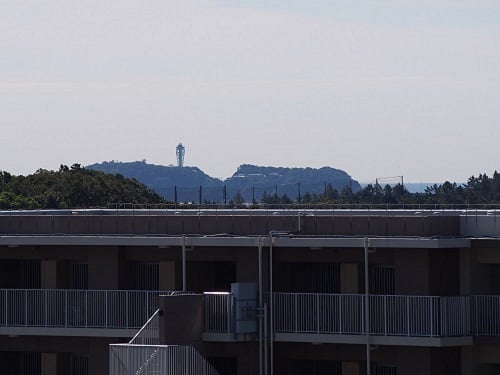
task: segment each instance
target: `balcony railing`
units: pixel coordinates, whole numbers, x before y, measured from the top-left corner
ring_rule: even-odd
[[[234,297],[231,293],[221,292],[210,292],[204,293],[205,299],[205,332],[216,333],[229,333],[234,332]]]
[[[475,336],[500,336],[500,296],[490,295],[476,295],[471,297],[471,314],[472,318],[471,327]]]
[[[94,290],[29,289],[0,289],[0,327],[24,327],[81,328],[116,328],[120,329],[139,328],[151,317],[158,307],[158,295],[170,292],[148,291]]]
[[[155,374],[160,374],[183,375],[187,374],[198,375],[217,375],[219,374],[210,364],[207,360],[203,357],[191,346],[143,345],[121,344],[112,344],[109,351],[110,359],[110,375],[134,374],[138,375]]]
[[[453,296],[449,297],[425,296],[378,295],[369,295],[369,334],[381,336],[444,337],[489,336],[500,336],[500,296]],[[280,333],[303,333],[365,335],[365,295],[288,293],[274,293],[274,331]]]
[[[28,289],[0,289],[0,327],[98,328],[119,329],[137,329],[142,327],[158,308],[158,295],[171,292],[149,291],[94,290]],[[390,336],[435,337],[491,336],[500,336],[500,296],[457,296],[449,297],[427,296],[369,295],[369,325],[371,335]],[[274,317],[273,321],[274,331],[278,333],[308,333],[354,335],[366,335],[364,319],[364,295],[352,294],[274,293]],[[233,333],[235,328],[234,296],[228,293],[205,293],[205,332],[220,333]]]

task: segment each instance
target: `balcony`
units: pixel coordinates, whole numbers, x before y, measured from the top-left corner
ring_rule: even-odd
[[[158,295],[172,292],[147,291],[95,290],[28,289],[27,289],[0,289],[0,334],[9,335],[50,335],[73,336],[126,337],[130,338],[147,321],[157,308],[158,304]]]
[[[369,314],[368,325],[365,321],[365,295],[285,293],[275,293],[273,298],[274,312],[274,333],[277,341],[324,342],[361,344],[366,342],[367,330],[372,344],[389,345],[451,346],[472,344],[472,336],[500,336],[500,296],[452,296],[448,297],[430,296],[372,295],[368,296]]]
[[[390,345],[412,345],[435,346],[470,345],[474,336],[500,337],[500,296],[453,296],[449,297],[431,296],[369,295],[369,321],[366,327],[364,295],[289,293],[273,293],[273,328],[275,341],[327,343],[365,343],[368,329],[371,344]],[[143,326],[158,308],[158,295],[173,292],[146,291],[31,289],[0,289],[0,335],[45,335],[68,336],[131,337]],[[256,322],[255,303],[236,299],[232,293],[205,293],[204,300],[205,309],[203,339],[209,341],[235,341],[255,339],[256,335],[246,324]]]

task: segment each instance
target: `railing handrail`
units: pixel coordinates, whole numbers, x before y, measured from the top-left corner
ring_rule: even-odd
[[[315,295],[332,296],[365,296],[365,293],[323,293],[303,292],[305,293],[299,292],[273,292],[273,295],[312,295],[317,296]],[[369,294],[370,297],[406,297],[429,298],[444,298],[450,296],[427,295],[421,295],[391,294]],[[456,297],[462,297],[461,295]]]
[[[141,328],[134,336],[129,342],[129,344],[133,344],[136,339],[147,329],[148,329],[149,325],[153,320],[153,319],[157,318],[159,311],[159,309],[157,309],[154,313]]]
[[[178,293],[184,293],[180,291],[170,290],[146,290],[124,289],[76,289],[54,288],[0,288],[0,291],[50,291],[85,292],[105,292],[109,293],[112,292],[135,293],[137,292],[142,293]]]

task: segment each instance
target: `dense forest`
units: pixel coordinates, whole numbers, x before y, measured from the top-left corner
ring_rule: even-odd
[[[32,175],[24,176],[14,176],[6,172],[0,171],[0,209],[5,209],[76,208],[107,207],[113,204],[125,202],[139,204],[156,204],[165,202],[159,195],[134,179],[129,179],[119,175],[106,174],[102,172],[85,169],[78,164],[74,164],[70,167],[61,165],[58,171],[51,171],[40,169]]]
[[[134,179],[126,178],[119,174],[107,174],[103,172],[84,168],[77,163],[69,167],[62,164],[58,171],[39,170],[34,174],[26,176],[16,176],[0,171],[0,209],[43,209],[109,207],[118,204],[155,205],[164,205],[169,203],[152,190]],[[429,205],[452,206],[486,206],[500,203],[500,175],[496,170],[491,177],[485,174],[470,177],[465,184],[446,182],[429,186],[424,193],[411,193],[402,185],[368,185],[354,193],[348,185],[339,192],[330,184],[326,184],[323,192],[319,194],[306,192],[302,196],[291,197],[286,194],[281,195],[264,193],[258,202],[246,202],[242,194],[238,192],[226,203],[230,207],[255,207],[298,204],[323,206],[330,205],[383,205],[402,206]],[[221,204],[221,202],[203,200],[205,204]]]

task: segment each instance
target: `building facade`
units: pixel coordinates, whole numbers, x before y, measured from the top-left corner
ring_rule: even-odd
[[[379,375],[434,374],[500,374],[500,217],[498,211],[332,210],[76,210],[58,211],[0,212],[0,369],[2,374],[38,375],[57,374],[109,374],[110,344],[127,343],[156,311],[160,311],[160,335],[162,344],[191,345],[221,374],[375,374]],[[194,292],[200,297],[183,298],[173,291]]]

